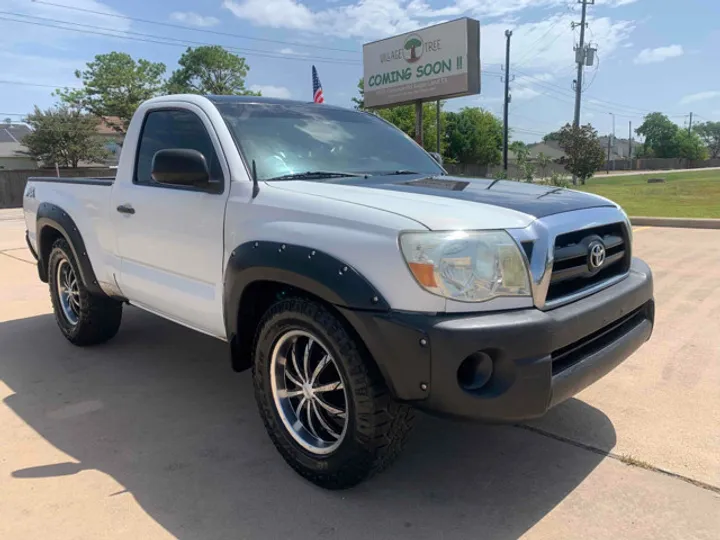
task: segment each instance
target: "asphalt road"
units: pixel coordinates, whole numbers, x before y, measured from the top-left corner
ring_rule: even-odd
[[[120,333],[109,344],[87,349],[74,348],[62,338],[51,315],[46,285],[40,283],[22,235],[24,228],[17,212],[0,212],[0,538],[96,539],[100,538],[297,539],[315,538],[362,539],[586,538],[599,539],[717,538],[720,533],[720,368],[720,231],[643,228],[635,232],[636,254],[647,259],[655,271],[658,321],[652,341],[606,378],[530,426],[487,426],[422,417],[403,457],[384,474],[348,492],[326,492],[300,479],[286,466],[272,446],[257,415],[248,374],[232,374],[225,344],[128,307]]]

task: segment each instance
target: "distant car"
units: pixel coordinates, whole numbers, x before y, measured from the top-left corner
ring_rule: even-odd
[[[632,257],[632,231],[625,213],[611,201],[593,195],[523,183],[448,177],[439,163],[395,127],[372,115],[329,106],[249,97],[208,97],[180,95],[151,99],[136,111],[125,140],[116,179],[30,178],[24,200],[29,246],[37,256],[40,279],[49,283],[57,324],[70,342],[87,346],[111,339],[119,329],[124,302],[228,342],[235,371],[252,368],[256,399],[270,437],[285,460],[301,475],[324,488],[352,487],[391,462],[400,451],[411,428],[414,408],[476,420],[512,422],[537,417],[609,372],[650,338],[654,317],[652,277],[648,265]]]

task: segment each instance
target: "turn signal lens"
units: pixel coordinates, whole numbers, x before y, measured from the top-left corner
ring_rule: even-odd
[[[426,264],[414,262],[409,262],[408,265],[416,280],[425,287],[432,288],[437,287],[437,283],[435,279],[434,268],[433,264]]]

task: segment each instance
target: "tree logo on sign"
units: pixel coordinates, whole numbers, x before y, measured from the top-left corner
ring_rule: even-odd
[[[405,41],[403,49],[403,56],[408,63],[413,63],[419,60],[423,53],[423,41],[420,36],[413,34],[408,37]]]

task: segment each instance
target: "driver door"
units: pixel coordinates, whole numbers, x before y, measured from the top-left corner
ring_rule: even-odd
[[[130,302],[160,315],[209,334],[224,338],[225,333],[222,312],[223,238],[225,206],[229,192],[229,176],[221,166],[221,148],[209,120],[198,107],[185,104],[176,107],[150,110],[145,116],[139,142],[132,182],[118,182],[113,192],[112,206],[115,226],[120,267],[119,286]],[[151,175],[152,160],[157,150],[178,148],[197,150],[204,155],[209,166],[212,189],[166,185],[155,182]]]

